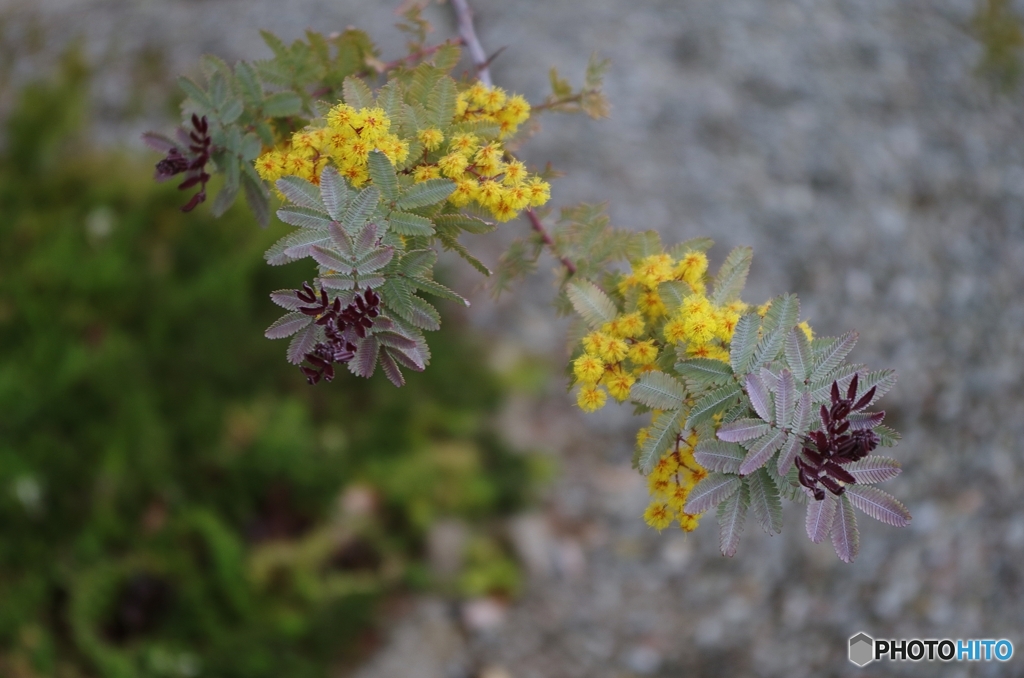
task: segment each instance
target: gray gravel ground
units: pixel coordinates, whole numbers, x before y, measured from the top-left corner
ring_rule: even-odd
[[[862,519],[862,553],[854,566],[838,562],[829,546],[806,542],[800,510],[786,511],[784,535],[770,538],[751,525],[735,559],[721,558],[713,519],[688,537],[643,526],[644,486],[627,466],[635,424],[625,410],[584,416],[573,410],[558,383],[543,401],[515,399],[504,418],[511,437],[553,451],[563,468],[541,511],[512,523],[508,531],[534,576],[526,594],[506,609],[480,600],[467,605],[428,599],[396,624],[393,640],[357,676],[616,677],[621,676],[1024,675],[1024,457],[1024,388],[1024,162],[1021,94],[998,96],[974,73],[981,49],[967,32],[974,0],[596,0],[561,2],[475,0],[481,39],[490,50],[507,46],[492,68],[497,81],[536,100],[543,96],[550,64],[577,79],[594,49],[613,60],[607,83],[614,114],[607,122],[552,116],[523,153],[534,164],[551,160],[568,174],[554,188],[557,203],[607,200],[616,226],[659,229],[667,240],[711,234],[719,261],[733,244],[753,244],[756,258],[747,297],[754,302],[790,290],[801,295],[805,315],[823,335],[860,330],[856,360],[899,369],[900,383],[883,402],[904,439],[896,452],[905,473],[885,488],[905,500],[915,519],[902,531]],[[201,50],[231,58],[261,56],[257,27],[294,37],[305,27],[366,26],[394,53],[401,41],[391,29],[393,3],[246,0],[41,0],[18,4],[0,0],[20,18],[35,12],[57,42],[81,30],[94,54],[110,54],[114,66],[100,94],[113,112],[133,54],[147,47],[167,48],[169,71],[187,69]],[[1018,648],[1009,664],[896,664],[859,671],[845,660],[846,639],[860,630],[876,637],[1009,638]],[[560,358],[562,324],[551,321],[549,285],[542,275],[496,305],[480,293],[473,317],[520,349]],[[443,8],[431,8],[442,36],[452,34]],[[116,123],[105,133],[124,138]]]

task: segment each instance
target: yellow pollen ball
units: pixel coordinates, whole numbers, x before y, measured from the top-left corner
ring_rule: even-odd
[[[440,169],[435,165],[421,165],[414,168],[413,173],[413,178],[415,183],[423,182],[432,179],[440,178]]]
[[[640,294],[637,304],[639,309],[650,319],[655,319],[666,314],[667,310],[660,296],[656,290],[646,290]]]
[[[671,524],[673,517],[667,505],[663,503],[652,503],[646,509],[643,516],[646,523],[650,526],[660,531]]]
[[[588,384],[596,384],[604,374],[604,362],[598,357],[589,353],[585,353],[573,362],[575,376],[582,382]]]
[[[619,362],[627,357],[629,350],[629,345],[624,340],[611,337],[608,337],[608,340],[602,348],[599,354],[606,362]]]
[[[630,347],[629,357],[636,365],[649,365],[655,362],[658,354],[658,350],[653,340],[646,340],[635,344]]]
[[[700,519],[700,515],[694,515],[683,513],[679,514],[679,522],[681,529],[687,532],[692,532],[698,527]]]
[[[610,394],[615,398],[621,402],[628,398],[632,386],[636,380],[634,376],[619,369],[605,377],[605,383]]]
[[[550,184],[542,179],[535,177],[529,181],[528,187],[530,194],[530,205],[534,207],[542,206],[548,202],[550,198]]]
[[[676,273],[685,281],[692,285],[696,285],[700,282],[707,271],[708,265],[708,260],[706,255],[702,252],[687,252],[679,263],[676,268]]]
[[[428,128],[418,132],[417,137],[428,151],[432,151],[439,148],[444,139],[443,133],[439,130],[435,128]]]
[[[581,410],[585,412],[592,412],[601,408],[605,405],[607,398],[605,390],[599,387],[591,386],[583,386],[580,390],[577,396],[577,403]]]
[[[447,177],[452,178],[460,177],[464,172],[468,164],[468,160],[464,155],[454,152],[444,156],[438,160],[438,166],[443,174]]]

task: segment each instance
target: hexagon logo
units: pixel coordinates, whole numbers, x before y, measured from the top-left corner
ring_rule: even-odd
[[[873,661],[873,648],[874,640],[862,631],[849,639],[849,660],[857,666],[862,667]]]

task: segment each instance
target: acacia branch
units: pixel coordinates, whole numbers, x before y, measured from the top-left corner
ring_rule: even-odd
[[[460,34],[464,43],[468,48],[472,59],[477,68],[480,80],[489,87],[493,86],[489,71],[489,64],[491,59],[487,58],[486,53],[476,34],[473,23],[473,15],[467,0],[450,0],[456,14]],[[534,231],[538,233],[542,241],[567,270],[570,275],[574,275],[577,271],[576,265],[567,257],[563,256],[558,253],[553,239],[533,209],[529,208],[525,212]]]
[[[532,208],[528,208],[525,212],[531,223],[533,230],[539,234],[543,243],[548,246],[553,254],[562,264],[566,268],[570,275],[575,275],[577,269],[574,263],[566,257],[558,254],[553,239],[535,212]]]
[[[493,86],[489,68],[489,60],[476,34],[473,21],[473,13],[466,0],[450,0],[456,14],[460,36],[467,47],[471,57],[478,70],[478,78],[489,87]]]

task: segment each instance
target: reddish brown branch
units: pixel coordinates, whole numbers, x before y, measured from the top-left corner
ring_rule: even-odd
[[[527,209],[525,212],[531,223],[532,227],[540,236],[543,243],[549,247],[551,251],[559,260],[571,275],[575,275],[577,269],[574,263],[566,257],[558,254],[553,239],[533,209]]]

